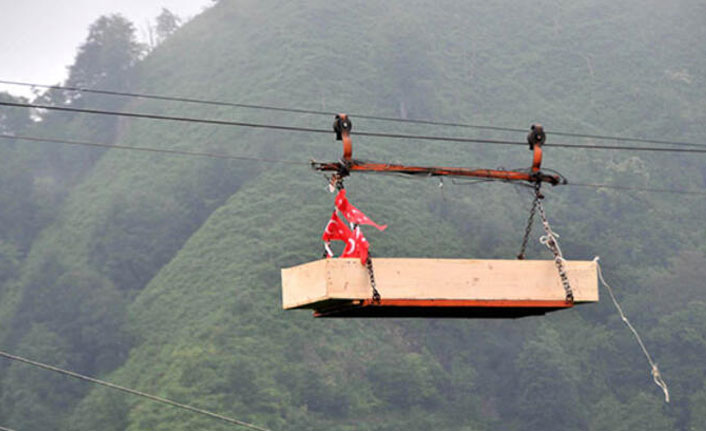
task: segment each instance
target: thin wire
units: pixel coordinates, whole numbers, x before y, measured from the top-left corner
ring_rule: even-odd
[[[0,80],[0,84],[34,87],[59,90],[109,95],[168,101],[173,101],[220,106],[225,106],[243,108],[318,115],[335,115],[337,112],[317,110],[282,107],[277,106],[249,104],[194,98],[117,91],[96,89],[74,86],[49,85],[17,81]],[[511,132],[526,133],[526,129],[452,122],[447,122],[419,119],[405,119],[375,115],[351,113],[349,116],[358,118],[390,122],[407,123],[466,128]],[[546,134],[551,135],[602,140],[610,140],[622,142],[635,142],[679,146],[706,147],[706,144],[640,138],[578,133],[558,131],[546,131]]]
[[[651,373],[654,381],[663,391],[665,398],[665,402],[669,404],[670,398],[669,391],[666,383],[663,379],[657,365],[652,358],[645,346],[640,336],[625,315],[622,309],[614,295],[613,291],[609,284],[604,279],[599,261],[599,257],[595,257],[594,260],[596,264],[598,272],[598,276],[602,284],[606,287],[613,302],[620,315],[622,320],[634,335],[639,344],[651,367]]]
[[[263,158],[244,156],[234,156],[214,153],[185,151],[181,150],[161,149],[149,147],[142,147],[118,145],[62,139],[34,137],[26,136],[18,136],[7,134],[0,134],[0,139],[19,140],[37,142],[55,143],[82,146],[141,151],[145,152],[162,153],[189,156],[205,157],[222,159],[252,161],[270,163],[278,163],[294,165],[309,165],[309,163],[288,160],[284,160],[268,158]]]
[[[591,149],[616,150],[641,151],[658,152],[688,153],[706,153],[706,149],[696,149],[676,148],[654,147],[645,147],[623,146],[596,145],[586,144],[563,144],[545,143],[544,147],[574,148]]]
[[[117,116],[161,120],[234,126],[312,133],[319,133],[332,134],[333,130],[255,123],[185,117],[181,117],[153,114],[113,111],[44,105],[1,101],[0,106],[4,106],[41,109],[69,112]],[[457,142],[494,144],[515,145],[527,146],[526,143],[518,142],[495,140],[464,138],[429,136],[423,136],[399,134],[388,134],[373,132],[356,132],[354,135],[376,137],[442,141]]]
[[[320,115],[334,115],[338,112],[282,107],[267,105],[246,104],[240,103],[193,98],[115,91],[110,90],[92,89],[83,87],[71,86],[49,85],[40,84],[16,81],[0,80],[0,84],[34,87],[68,91],[82,92],[109,95],[168,101],[173,101],[202,104],[220,106],[226,106],[243,108]],[[365,119],[394,122],[422,124],[492,130],[514,132],[526,132],[526,129],[520,129],[483,125],[477,125],[435,121],[418,119],[405,119],[373,115],[351,113],[349,116]]]
[[[201,123],[217,125],[223,125],[270,129],[305,132],[312,133],[324,133],[331,134],[331,130],[308,128],[266,124],[220,120],[170,116],[154,114],[112,111],[93,109],[54,106],[24,103],[7,102],[1,101],[0,106],[5,106],[42,109],[69,112],[116,116],[161,120]]]
[[[272,430],[209,411],[146,393],[101,380],[50,365],[0,351],[0,356],[11,360],[20,362],[47,370],[65,375],[120,391],[152,400],[160,403],[169,405],[220,420],[224,422],[259,431],[270,431]]]
[[[0,426],[0,431],[16,431],[14,430]]]
[[[568,137],[587,138],[601,140],[608,140],[624,142],[646,143],[668,145],[679,146],[702,147],[706,147],[706,144],[702,144],[687,142],[673,141],[650,139],[639,138],[602,135],[588,134],[582,134],[567,132],[546,131],[546,135],[552,135]]]
[[[640,187],[632,187],[616,185],[604,184],[576,183],[570,182],[566,185],[571,186],[583,187],[602,188],[606,188],[620,190],[639,191],[659,193],[688,194],[686,195],[706,195],[706,192],[702,191],[683,190],[673,189],[648,188]]]
[[[92,89],[83,87],[73,86],[47,85],[24,82],[0,80],[0,84],[4,84],[42,88],[58,90],[79,92],[128,97],[168,101],[172,101],[201,104],[219,106],[225,106],[252,109],[257,109],[286,112],[323,115],[336,115],[332,112],[282,107],[263,105],[248,104],[193,98],[137,93],[97,89]]]
[[[263,158],[244,156],[235,156],[213,153],[184,151],[180,150],[161,149],[149,147],[142,147],[118,145],[63,139],[36,137],[5,134],[0,134],[0,139],[17,140],[45,143],[55,143],[80,146],[130,150],[188,156],[250,161],[268,163],[277,163],[293,165],[310,165],[310,163],[290,160],[284,160],[269,158]],[[694,195],[706,195],[706,192],[674,189],[665,189],[619,186],[620,185],[577,183],[570,182],[566,185],[572,186],[598,188],[607,188],[628,191],[637,191]],[[496,179],[487,179],[464,181],[451,180],[454,185],[474,185],[487,182],[501,182],[506,183],[506,180]],[[406,178],[412,178],[416,177],[405,174],[392,173],[389,175],[394,175]],[[511,184],[532,188],[529,184],[513,183]]]
[[[55,106],[9,102],[0,102],[0,106],[22,107],[71,112],[119,116],[134,118],[140,118],[221,125],[236,126],[313,133],[332,133],[331,130],[266,124],[220,120],[170,116],[154,114],[125,112]],[[452,142],[473,143],[526,146],[523,142],[455,137],[429,136],[423,135],[391,134],[375,132],[363,132],[354,132],[355,135],[373,137]],[[644,151],[682,153],[706,153],[706,149],[693,149],[653,147],[608,146],[600,145],[566,144],[544,144],[548,146],[562,148],[571,148],[617,150]]]

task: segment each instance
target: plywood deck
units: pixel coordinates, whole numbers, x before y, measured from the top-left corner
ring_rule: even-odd
[[[565,295],[554,262],[550,260],[492,260],[376,258],[373,263],[378,290],[383,300],[379,303],[369,302],[372,292],[367,272],[357,259],[324,259],[282,270],[282,300],[284,309],[314,309],[317,317],[519,317],[523,315],[538,314],[572,306],[565,303]],[[566,267],[576,303],[598,301],[597,269],[594,261],[567,261]],[[490,308],[489,316],[482,316]]]

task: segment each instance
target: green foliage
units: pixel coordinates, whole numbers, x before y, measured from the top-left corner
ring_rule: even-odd
[[[8,280],[15,278],[19,272],[20,257],[16,247],[12,244],[0,240],[0,285]]]
[[[591,430],[602,430],[609,429],[618,431],[641,430],[654,431],[676,429],[674,420],[667,415],[667,408],[659,397],[640,392],[631,398],[629,402],[623,404],[611,397],[605,397],[594,409],[594,417]]]
[[[520,429],[532,430],[553,428],[566,430],[585,429],[587,418],[575,406],[579,405],[581,399],[579,386],[581,371],[576,359],[562,345],[561,334],[551,327],[542,325],[537,337],[526,342],[516,361],[516,370],[518,378],[517,408],[521,422]],[[570,410],[571,414],[559,414]]]
[[[178,29],[181,24],[181,19],[176,15],[167,9],[163,7],[160,15],[156,19],[156,29],[157,42],[160,43],[167,39],[168,37]]]
[[[81,384],[55,374],[46,375],[46,372],[22,363],[13,363],[5,369],[0,404],[0,417],[5,418],[5,424],[12,427],[34,430],[53,429],[62,424],[56,420],[61,417],[55,414],[71,407],[71,400],[83,394]],[[59,335],[44,325],[34,324],[25,337],[26,343],[17,350],[18,355],[33,358],[41,358],[58,366],[67,366],[66,356],[71,352]]]
[[[120,14],[101,17],[90,26],[87,40],[79,49],[74,63],[69,69],[69,78],[66,84],[73,86],[92,88],[99,88],[122,89],[127,85],[130,70],[139,59],[144,49],[136,40],[134,25]],[[79,94],[70,99],[76,100]]]
[[[31,118],[27,110],[11,108],[4,108],[2,112],[0,112],[0,133],[10,135],[20,133],[31,124]],[[14,103],[28,103],[27,99],[20,97],[15,97],[5,92],[0,92],[0,101]]]

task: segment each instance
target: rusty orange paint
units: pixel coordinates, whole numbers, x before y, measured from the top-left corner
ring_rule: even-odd
[[[525,308],[531,308],[535,307],[542,308],[571,308],[575,304],[562,300],[461,300],[439,299],[382,299],[378,302],[371,299],[366,299],[361,302],[360,306],[397,307],[489,307],[510,308],[514,307]]]
[[[350,129],[344,129],[340,131],[343,143],[343,160],[347,162],[351,161],[352,155],[352,140],[350,136]],[[338,114],[342,122],[346,122],[348,119],[347,114],[340,113],[342,114]]]
[[[540,170],[542,159],[542,150],[541,145],[534,145],[533,154],[532,172],[535,173],[539,172]]]

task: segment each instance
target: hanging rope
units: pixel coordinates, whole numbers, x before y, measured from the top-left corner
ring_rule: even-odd
[[[593,261],[597,263],[598,275],[602,285],[606,287],[613,302],[620,315],[622,320],[634,335],[640,346],[651,367],[651,373],[655,384],[661,388],[664,394],[666,403],[669,403],[670,399],[669,391],[666,383],[663,379],[657,365],[653,360],[636,329],[632,325],[625,315],[614,294],[612,289],[608,283],[604,280],[599,262],[599,257],[595,257]]]

